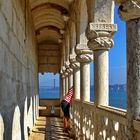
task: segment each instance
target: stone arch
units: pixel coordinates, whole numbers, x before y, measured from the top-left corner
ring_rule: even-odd
[[[4,122],[2,116],[0,114],[0,140],[3,140],[4,132]]]
[[[16,106],[14,112],[13,118],[12,129],[12,140],[21,140],[21,130],[20,117],[20,110],[18,106]]]
[[[85,33],[88,23],[88,16],[87,9],[86,0],[82,0],[80,4],[80,27],[79,28],[80,32],[79,30],[80,34],[80,44],[84,44],[87,43],[87,39],[85,35]]]
[[[28,131],[30,131],[32,129],[33,125],[33,106],[32,108],[33,104],[32,97],[30,97],[30,102],[28,112]]]

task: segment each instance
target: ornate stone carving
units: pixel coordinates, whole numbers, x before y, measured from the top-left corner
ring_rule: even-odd
[[[79,69],[80,68],[80,64],[76,59],[76,55],[72,55],[72,53],[69,58],[70,60],[70,67],[74,69]]]
[[[76,46],[76,50],[77,58],[76,56],[77,61],[79,61],[81,63],[88,63],[92,61],[93,61],[93,54],[92,50],[89,49],[86,44],[79,44]]]
[[[114,34],[117,30],[117,25],[115,24],[107,24],[97,23],[99,24],[95,23],[90,23],[88,27],[87,28],[86,35],[88,39],[89,40],[94,39],[100,37],[108,37],[112,38]]]
[[[63,66],[62,67],[63,76],[66,77],[68,76],[68,74],[66,70],[66,68],[67,67]]]
[[[111,48],[114,44],[113,40],[111,38],[105,37],[98,37],[98,38],[90,40],[89,42],[88,40],[88,45],[90,49],[95,51],[96,50],[105,50]]]
[[[70,67],[69,66],[70,62],[68,61],[65,62],[65,67],[66,69]]]
[[[65,62],[65,66],[66,70],[65,68],[65,73],[67,73],[66,76],[68,74],[69,75],[73,73],[73,70],[70,66],[70,62],[68,61]]]
[[[138,0],[129,0],[125,1],[123,4],[122,3],[119,7],[118,13],[121,19],[127,21],[133,19],[139,18],[140,16],[140,1]]]
[[[90,23],[87,29],[86,35],[89,41],[88,42],[88,47],[92,50],[104,49],[108,49],[112,47],[114,43],[113,42],[112,38],[114,34],[117,30],[117,25],[115,24],[102,24]]]
[[[65,78],[65,76],[63,70],[61,68],[60,73],[61,77],[64,78]]]

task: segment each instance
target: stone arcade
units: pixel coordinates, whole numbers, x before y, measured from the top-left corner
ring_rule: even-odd
[[[75,138],[82,140],[140,140],[140,55],[140,0],[61,0],[0,0],[0,140],[24,140],[31,139],[34,128],[39,117],[38,75],[38,73],[52,72],[53,73],[60,73],[60,93],[61,99],[72,85],[74,86],[74,98],[71,111],[72,123],[75,134]],[[119,7],[118,13],[120,18],[126,22],[127,48],[127,110],[122,110],[108,106],[108,72],[108,59],[109,51],[113,46],[113,36],[117,29],[117,25],[114,24],[114,6],[116,3]],[[89,64],[93,61],[94,65],[94,97],[95,95],[94,103],[90,103],[90,69]],[[49,100],[45,102],[49,105]],[[39,137],[34,137],[34,139],[39,139]],[[60,112],[60,116],[62,116],[61,111]]]

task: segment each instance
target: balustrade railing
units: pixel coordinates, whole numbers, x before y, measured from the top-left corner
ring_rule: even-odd
[[[81,100],[74,100],[72,106],[71,114],[73,119],[73,122],[75,126],[75,129],[76,137],[80,139],[81,135],[85,140],[93,140],[94,138],[94,132],[98,133],[96,134],[99,140],[126,140],[127,135],[126,128],[126,110],[121,109],[113,107],[107,106],[99,106],[96,108],[95,109],[94,103],[84,102],[79,101]],[[134,127],[136,131],[140,132],[140,122],[135,120],[134,121]],[[96,128],[95,125],[94,124],[96,124]]]

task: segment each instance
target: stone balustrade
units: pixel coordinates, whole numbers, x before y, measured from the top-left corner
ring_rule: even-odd
[[[80,135],[79,131],[81,128],[82,127],[83,137],[83,139],[88,140],[93,140],[94,138],[94,123],[98,124],[97,130],[98,134],[98,140],[125,140],[127,137],[127,131],[126,127],[127,123],[126,114],[126,110],[113,107],[109,106],[101,106],[101,105],[96,108],[94,107],[94,103],[84,102],[82,107],[80,100],[74,100],[73,103],[72,108],[73,113],[71,113],[71,115],[74,114],[73,119],[75,126],[76,137],[79,138],[80,138],[81,133]],[[133,125],[135,130],[139,132],[140,132],[140,121],[133,120]],[[80,125],[80,113],[81,109],[83,112],[82,120],[83,122],[83,126],[81,126]],[[98,118],[96,122],[94,122],[94,113],[95,111],[98,117]]]

